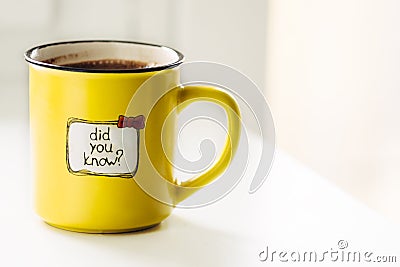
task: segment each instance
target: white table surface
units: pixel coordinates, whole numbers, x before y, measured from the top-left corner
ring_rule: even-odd
[[[286,154],[278,149],[273,167],[267,181],[253,196],[247,193],[250,180],[247,176],[230,194],[218,202],[208,206],[196,209],[176,209],[170,217],[159,226],[150,230],[127,234],[85,234],[69,232],[51,227],[42,222],[32,211],[32,182],[29,174],[28,131],[27,124],[9,120],[1,122],[0,156],[2,171],[0,189],[1,229],[0,266],[191,266],[400,266],[400,232],[397,225],[391,223]],[[326,251],[337,250],[338,240],[346,240],[349,245],[348,250],[357,251],[371,251],[376,255],[397,255],[397,263],[344,263],[327,260],[322,263],[279,262],[279,260],[261,262],[258,254],[268,246],[270,250],[287,251]]]

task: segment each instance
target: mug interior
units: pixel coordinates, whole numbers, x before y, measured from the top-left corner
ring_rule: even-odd
[[[45,67],[71,71],[98,72],[148,72],[175,67],[183,62],[183,56],[180,52],[168,47],[158,45],[134,42],[124,41],[95,40],[91,41],[78,41],[55,43],[35,47],[29,50],[25,54],[25,59],[30,63]],[[145,68],[128,69],[94,69],[64,66],[66,64],[71,64],[88,61],[105,60],[109,59],[120,60],[129,60],[147,63]]]

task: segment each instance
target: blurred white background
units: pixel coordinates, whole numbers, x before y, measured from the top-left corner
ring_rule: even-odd
[[[186,61],[199,60],[205,60],[223,63],[239,69],[248,75],[263,88],[265,83],[265,67],[266,5],[265,1],[259,0],[250,5],[238,0],[230,1],[158,0],[115,0],[111,1],[103,0],[39,0],[35,1],[23,0],[16,1],[0,0],[0,27],[2,55],[2,63],[0,67],[0,77],[4,88],[1,93],[1,116],[6,117],[14,116],[15,112],[26,117],[28,113],[27,104],[27,86],[28,76],[27,67],[23,59],[23,54],[26,49],[35,45],[56,41],[82,39],[115,39],[130,40],[161,44],[173,47],[181,51],[186,57]],[[23,106],[18,106],[18,110],[14,110],[16,102],[24,102]],[[22,86],[15,87],[14,83],[24,83]],[[10,103],[9,98],[15,98]]]
[[[275,0],[268,2],[267,23],[267,57],[266,88],[275,118],[279,145],[288,150],[299,159],[355,196],[392,219],[400,223],[400,209],[396,203],[400,203],[400,121],[398,117],[400,113],[400,36],[399,32],[400,20],[398,13],[400,2],[395,0],[305,0],[299,1]]]
[[[27,67],[23,59],[23,52],[29,47],[48,42],[76,39],[122,39],[164,44],[181,50],[188,60],[205,60],[223,63],[236,68],[246,74],[265,92],[275,117],[278,145],[315,170],[345,190],[388,217],[400,223],[400,210],[396,204],[400,201],[399,158],[399,139],[400,125],[396,119],[400,111],[400,106],[397,102],[400,97],[400,34],[398,34],[400,2],[395,0],[266,0],[241,1],[149,0],[83,0],[24,0],[16,1],[0,0],[1,65],[0,116],[2,121],[28,119],[28,76]]]

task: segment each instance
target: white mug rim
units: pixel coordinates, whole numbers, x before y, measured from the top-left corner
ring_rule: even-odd
[[[131,41],[117,40],[76,40],[74,41],[54,42],[36,46],[26,51],[24,55],[26,61],[31,64],[47,68],[76,72],[97,73],[136,73],[153,72],[176,67],[183,63],[184,57],[182,53],[172,48],[166,46],[148,43]],[[143,68],[129,69],[94,69],[64,66],[47,62],[43,59],[39,60],[37,55],[39,55],[41,51],[47,48],[53,48],[59,46],[64,46],[82,44],[92,45],[97,44],[108,45],[112,44],[116,45],[130,45],[150,49],[156,49],[169,54],[174,58],[163,63]]]

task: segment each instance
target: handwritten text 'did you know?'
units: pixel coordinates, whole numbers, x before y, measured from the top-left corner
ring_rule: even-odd
[[[116,124],[105,122],[102,124],[98,122],[93,123],[82,121],[76,121],[69,124],[68,133],[67,148],[69,169],[74,173],[80,173],[98,175],[116,176],[127,175],[132,175],[132,170],[137,170],[138,158],[138,143],[139,135],[137,130],[133,128],[118,128]],[[124,145],[122,142],[122,135],[124,135]]]

